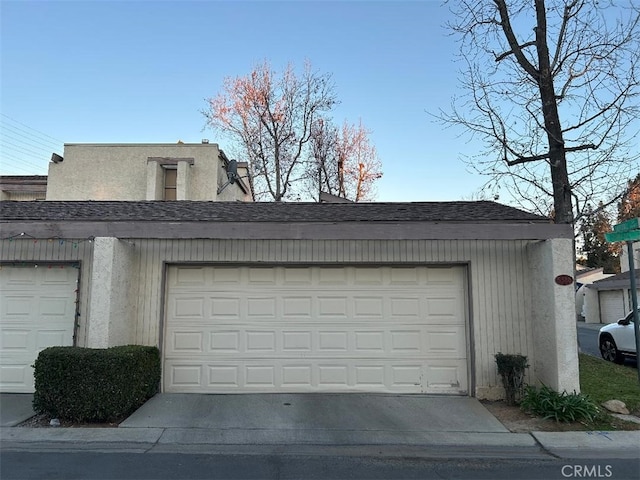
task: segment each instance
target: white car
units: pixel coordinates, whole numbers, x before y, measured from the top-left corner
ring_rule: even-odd
[[[625,357],[636,357],[636,348],[633,312],[629,312],[625,317],[615,322],[602,327],[599,331],[599,348],[602,356],[605,360],[621,364],[624,363]]]

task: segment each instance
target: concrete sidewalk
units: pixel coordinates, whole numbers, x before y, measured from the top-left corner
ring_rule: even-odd
[[[4,427],[0,429],[0,449],[5,450],[37,450],[50,451],[71,449],[101,451],[211,453],[270,453],[279,452],[308,454],[375,455],[437,457],[505,456],[511,453],[520,457],[603,458],[638,458],[639,432],[550,432],[510,433],[476,398],[416,395],[335,394],[204,395],[188,394],[157,394],[116,428],[44,428]],[[1,408],[3,416],[10,403],[3,394]],[[24,402],[24,396],[12,399]]]

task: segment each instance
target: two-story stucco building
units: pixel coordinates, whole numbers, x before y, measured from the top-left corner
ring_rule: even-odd
[[[65,144],[63,156],[54,155],[49,167],[46,195],[46,200],[81,201],[90,200],[133,201],[168,200],[218,201],[253,201],[247,164],[230,161],[216,143],[196,144]],[[230,170],[237,174],[233,183],[228,183]]]

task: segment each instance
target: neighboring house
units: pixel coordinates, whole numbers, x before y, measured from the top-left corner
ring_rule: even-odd
[[[605,279],[596,281],[591,284],[586,286],[584,302],[584,311],[586,323],[610,323],[615,322],[632,310],[631,290],[630,285],[630,272],[628,271],[610,277]],[[640,287],[640,269],[635,269],[635,276],[637,284]],[[637,295],[640,297],[640,288]]]
[[[601,280],[612,276],[615,274],[607,274],[603,273],[603,267],[595,268],[590,268],[578,265],[576,267],[576,281],[575,283],[577,288],[576,293],[576,313],[578,320],[585,321],[584,304],[584,300],[586,289],[586,285],[598,280]]]
[[[24,175],[17,176],[9,175],[4,175],[0,177],[0,200],[23,201],[44,200],[46,196],[47,180],[47,176],[41,175],[32,175],[28,176]]]
[[[64,144],[64,156],[53,155],[49,170],[46,200],[78,201],[83,200],[147,201],[152,200],[235,201],[253,201],[247,163],[230,162],[218,144],[196,144]],[[236,174],[233,183],[228,182],[230,173]]]
[[[31,366],[39,350],[53,343],[100,348],[131,343],[159,346],[162,354],[162,391],[213,393],[279,392],[382,392],[468,395],[496,399],[504,394],[493,357],[497,352],[527,355],[530,366],[527,381],[543,383],[557,390],[579,391],[573,285],[561,281],[574,274],[572,226],[552,224],[545,218],[492,202],[374,203],[306,203],[49,201],[45,202],[0,202],[2,319],[1,391],[26,392],[34,390]]]

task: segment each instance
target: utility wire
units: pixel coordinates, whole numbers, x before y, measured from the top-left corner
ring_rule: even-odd
[[[48,159],[51,153],[63,149],[65,143],[58,139],[33,128],[1,112],[0,115],[0,141],[0,167],[3,172],[14,170],[22,171],[33,175],[35,170],[40,171],[47,170]]]
[[[46,134],[29,126],[14,119],[3,113],[0,113],[0,115],[14,122],[35,132],[37,132],[43,136],[49,138],[53,140],[57,143],[65,143],[61,140]]]
[[[59,148],[64,145],[58,143],[54,144],[53,142],[49,143],[44,143],[37,138],[30,135],[25,131],[21,129],[16,129],[10,125],[3,125],[2,128],[1,134],[9,138],[13,138],[9,135],[16,135],[23,138],[27,139],[27,141],[33,145],[39,145],[38,149],[39,148],[43,148],[47,150],[55,150]],[[0,124],[4,123],[1,119]],[[23,141],[22,139],[17,141]],[[26,132],[27,134],[21,133]],[[51,141],[45,140],[47,142]]]

